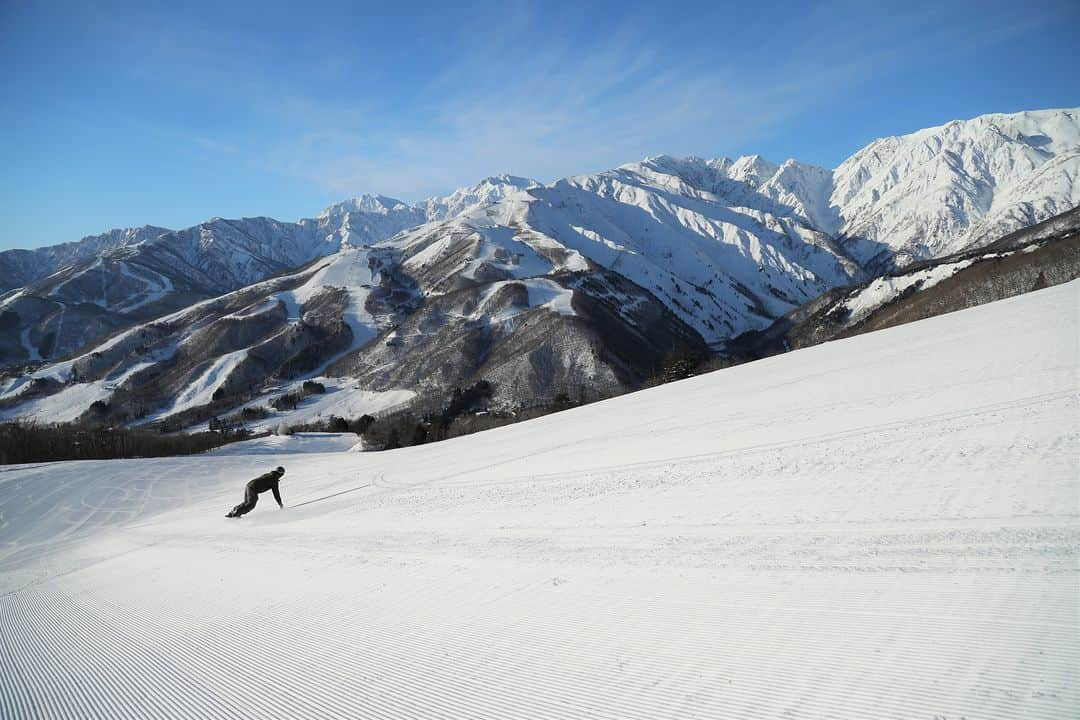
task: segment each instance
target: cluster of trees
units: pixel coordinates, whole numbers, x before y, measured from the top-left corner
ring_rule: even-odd
[[[305,395],[320,394],[325,394],[326,390],[325,385],[319,382],[311,380],[305,380],[302,385],[302,390]]]
[[[463,434],[460,419],[480,413],[489,414],[488,405],[494,394],[494,387],[489,381],[482,380],[464,389],[457,387],[453,389],[450,397],[440,409],[424,412],[417,409],[410,409],[382,417],[369,424],[363,435],[366,442],[371,446],[387,449],[417,445],[446,439]]]
[[[268,417],[270,413],[269,408],[259,405],[261,406],[251,406],[243,408],[239,414],[239,415],[242,420],[251,421]]]
[[[493,396],[494,389],[491,383],[482,380],[464,389],[456,387],[449,398],[440,403],[426,403],[439,409],[425,412],[415,405],[409,409],[387,413],[377,417],[367,414],[352,419],[334,416],[279,429],[278,434],[290,434],[294,432],[351,432],[361,436],[370,447],[381,449],[388,449],[431,442],[464,433],[464,419],[477,412],[487,412],[482,409]],[[453,432],[451,426],[456,426],[463,432]]]
[[[352,419],[333,416],[302,424],[278,427],[278,434],[289,434],[293,432],[351,432],[361,436],[368,447],[374,450],[386,450],[435,442],[523,421],[582,405],[600,398],[588,396],[586,388],[580,387],[572,394],[564,389],[547,400],[536,401],[511,408],[496,408],[491,405],[496,390],[490,381],[482,380],[464,388],[454,388],[449,396],[440,400],[432,397],[414,403],[408,408],[382,414],[377,417],[366,415]]]
[[[465,388],[454,388],[449,398],[444,398],[441,402],[429,400],[425,403],[415,404],[408,409],[386,413],[378,417],[366,414],[352,419],[334,416],[278,429],[278,434],[290,434],[294,432],[351,432],[361,436],[371,448],[390,449],[436,441],[482,429],[489,423],[476,423],[475,418],[492,414],[486,407],[494,394],[494,387],[489,381],[483,380]],[[501,425],[514,420],[509,412]],[[422,405],[429,406],[426,411]]]
[[[325,386],[321,383],[309,380],[304,382],[299,390],[295,390],[276,397],[270,401],[270,406],[279,411],[290,410],[295,410],[299,403],[308,396],[316,394],[324,394],[326,390]]]
[[[326,418],[316,420],[311,422],[293,425],[288,428],[288,433],[277,432],[279,434],[290,434],[294,432],[326,432],[343,433],[350,432],[361,435],[375,422],[375,418],[366,414],[356,419],[348,419],[332,415]]]
[[[138,457],[155,457],[199,453],[218,447],[231,441],[220,433],[209,432],[190,434],[165,434],[155,430],[97,426],[72,423],[58,423],[48,424],[13,422],[0,424],[0,464],[27,463],[63,460],[129,458]]]
[[[680,345],[674,349],[666,356],[661,364],[643,384],[643,388],[653,387],[721,369],[735,364],[729,359],[717,357],[709,357],[701,354],[684,345]]]
[[[208,425],[208,430],[212,433],[216,433],[226,440],[240,440],[248,438],[251,434],[241,418],[234,416],[223,418],[219,418],[215,416],[210,419]]]
[[[493,408],[491,402],[494,396],[494,387],[489,381],[482,380],[466,388],[456,388],[440,408],[426,411],[416,405],[404,410],[386,414],[376,418],[365,416],[356,424],[348,423],[349,430],[360,432],[369,448],[384,450],[435,442],[523,421],[587,403],[585,388],[580,388],[574,400],[566,390],[559,393],[549,400],[511,408]]]
[[[220,417],[212,416],[208,423],[208,431],[222,433],[226,438],[234,440],[244,439],[252,435],[246,424],[270,416],[270,410],[267,406],[257,405],[243,408],[237,413]]]

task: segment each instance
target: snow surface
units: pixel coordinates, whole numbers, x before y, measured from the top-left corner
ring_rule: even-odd
[[[209,451],[213,455],[274,455],[304,453],[321,453],[344,452],[351,450],[361,442],[355,433],[313,433],[295,433],[291,435],[272,435],[234,443]]]
[[[152,362],[136,363],[122,371],[96,381],[68,385],[55,394],[30,400],[16,407],[0,410],[0,421],[19,419],[32,422],[51,423],[70,422],[78,419],[96,401],[106,402],[112,397],[113,391],[134,374],[152,365]]]
[[[139,424],[146,423],[176,414],[188,409],[208,404],[212,401],[214,393],[227,382],[230,375],[247,357],[248,349],[246,348],[223,355],[214,360],[191,382],[184,389],[170,406],[144,418]]]
[[[328,262],[305,283],[293,291],[278,293],[277,297],[286,303],[289,317],[299,319],[299,307],[306,304],[327,287],[345,288],[349,299],[343,318],[350,328],[353,336],[353,343],[347,352],[365,345],[381,331],[381,322],[367,311],[366,305],[372,286],[378,282],[369,265],[369,255],[365,250],[345,249],[330,258]]]
[[[543,308],[560,315],[572,316],[577,314],[572,305],[573,291],[560,285],[554,281],[544,278],[534,278],[525,280],[503,281],[495,282],[486,287],[481,295],[475,311],[470,317],[475,320],[489,314],[492,322],[503,322],[531,309]],[[528,295],[528,303],[526,307],[512,306],[492,311],[489,307],[489,301],[503,288],[508,285],[521,285],[525,287]]]
[[[148,268],[140,267],[138,273],[133,271],[131,264],[124,262],[118,262],[117,267],[123,275],[143,285],[145,290],[130,298],[115,304],[114,310],[128,313],[154,302],[164,299],[176,289],[169,278]]]
[[[0,421],[5,420],[20,419],[30,422],[52,423],[73,421],[81,415],[96,401],[106,401],[112,396],[112,391],[105,388],[104,380],[87,383],[73,384],[55,394],[30,400],[16,407],[0,410]]]
[[[848,325],[854,325],[882,306],[898,297],[909,288],[917,285],[923,289],[930,288],[974,263],[974,260],[965,260],[954,263],[940,264],[929,268],[897,276],[884,276],[876,279],[847,298],[843,304],[849,311]]]
[[[1080,388],[1078,384],[1080,281],[1012,299],[788,354],[464,438],[391,452],[251,457],[213,455],[167,459],[43,464],[0,469],[0,711],[1,717],[177,717],[1072,718],[1079,716],[1080,581]],[[266,498],[243,520],[224,519],[249,477],[284,464],[284,512]]]

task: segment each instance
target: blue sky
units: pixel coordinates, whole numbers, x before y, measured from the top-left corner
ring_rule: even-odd
[[[778,162],[790,156],[831,168],[871,139],[985,113],[1080,105],[1080,4],[1073,2],[990,2],[660,3],[654,2],[334,3],[60,3],[0,1],[0,149],[5,160],[0,189],[1,249],[52,244],[117,227],[153,224],[179,229],[210,217],[268,215],[287,221],[315,215],[329,203],[369,191],[413,201],[503,172],[550,180],[608,168],[654,154],[715,156],[759,153]]]

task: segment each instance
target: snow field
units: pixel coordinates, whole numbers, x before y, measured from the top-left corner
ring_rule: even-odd
[[[116,311],[129,313],[144,306],[162,299],[175,290],[173,283],[169,278],[157,272],[145,267],[139,267],[139,273],[133,272],[131,265],[122,261],[117,263],[117,267],[123,275],[143,285],[145,291],[113,306]]]
[[[926,270],[906,274],[898,277],[884,276],[876,279],[867,286],[846,299],[845,304],[850,314],[847,323],[852,326],[863,320],[867,316],[887,303],[892,301],[909,288],[918,284],[923,289],[927,289],[952,276],[971,265],[975,261],[968,260],[960,262],[940,265]]]
[[[213,395],[228,379],[237,366],[246,359],[249,348],[225,354],[209,363],[207,367],[180,393],[168,408],[146,417],[141,423],[148,422],[173,415],[188,409],[208,404],[212,401]]]
[[[522,313],[535,308],[545,308],[557,314],[570,316],[577,315],[572,306],[573,291],[545,278],[532,278],[524,280],[499,281],[490,284],[481,295],[475,311],[470,317],[477,320],[486,313],[490,314],[492,322],[504,322]],[[519,284],[525,286],[528,296],[528,307],[513,306],[493,312],[487,307],[489,300],[508,284]]]
[[[108,401],[114,389],[132,375],[150,366],[151,362],[141,362],[134,364],[121,372],[101,380],[70,385],[55,394],[31,400],[17,407],[0,411],[0,420],[9,420],[17,418],[40,422],[67,422],[76,420],[82,414],[96,401]]]
[[[106,390],[104,380],[95,382],[72,385],[65,388],[58,393],[49,396],[33,399],[15,408],[0,410],[0,419],[7,420],[21,419],[39,422],[67,422],[74,421],[96,401],[107,401],[112,394],[110,390]]]
[[[209,451],[215,455],[272,455],[306,453],[322,453],[343,452],[351,450],[360,443],[360,438],[355,433],[299,432],[289,435],[272,435],[234,443]]]
[[[4,717],[361,717],[1072,718],[1080,711],[1075,671],[1080,661],[1080,482],[1079,281],[993,304],[832,343],[472,436],[386,453],[198,457],[0,467],[0,715]],[[241,496],[244,481],[280,463],[286,466],[283,512],[265,495],[252,514],[236,522],[221,517]]]

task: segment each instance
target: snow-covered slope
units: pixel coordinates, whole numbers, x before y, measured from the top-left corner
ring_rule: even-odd
[[[780,356],[453,441],[388,452],[57,463],[8,468],[0,474],[0,711],[4,718],[174,717],[957,718],[1075,718],[1080,711],[1077,683],[1080,521],[1079,281],[989,305]],[[283,512],[265,497],[250,516],[224,519],[249,478],[278,464],[285,465]]]
[[[249,411],[242,419],[252,430],[326,419],[331,415],[354,418],[402,404],[421,392],[435,404],[450,396],[454,387],[465,387],[482,379],[495,383],[500,406],[547,401],[560,392],[607,396],[635,388],[674,346],[704,351],[700,338],[640,288],[607,271],[559,272],[538,253],[525,260],[509,254],[516,241],[507,233],[482,234],[463,227],[462,234],[444,237],[453,263],[430,277],[424,271],[428,247],[402,260],[402,249],[390,244],[345,249],[298,272],[267,280],[134,327],[74,358],[10,377],[0,385],[0,419],[76,419],[91,410],[94,421],[133,424],[161,421],[172,429],[200,426],[213,417]],[[269,409],[282,395],[300,393],[307,378],[325,385],[326,395],[311,396],[287,411]],[[433,278],[440,287],[422,284]]]

